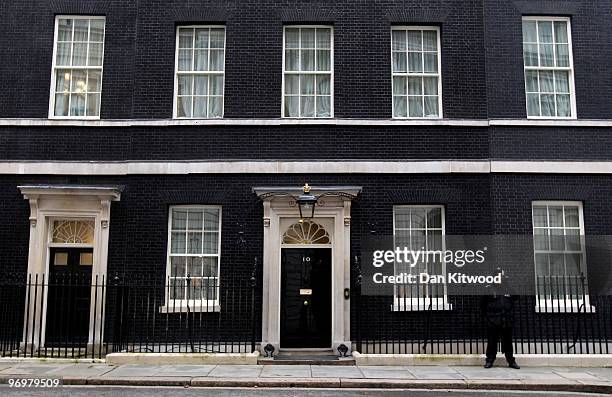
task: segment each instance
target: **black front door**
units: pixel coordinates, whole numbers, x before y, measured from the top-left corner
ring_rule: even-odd
[[[47,307],[46,336],[47,345],[70,345],[87,343],[88,338],[91,295],[91,281],[93,261],[93,250],[89,248],[50,248]]]
[[[284,248],[281,252],[281,342],[281,348],[331,348],[331,249],[327,248],[316,249]]]

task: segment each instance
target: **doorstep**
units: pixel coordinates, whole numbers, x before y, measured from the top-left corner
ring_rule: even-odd
[[[299,349],[293,350],[281,350],[272,357],[260,356],[258,360],[258,364],[263,365],[350,365],[356,365],[353,356],[341,357],[335,354],[332,349],[318,350]]]

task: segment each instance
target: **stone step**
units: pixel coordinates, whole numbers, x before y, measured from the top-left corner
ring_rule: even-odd
[[[292,352],[290,353],[283,352],[271,358],[267,357],[260,357],[257,364],[270,365],[355,365],[355,360],[351,357],[343,357],[341,358],[328,352],[325,354],[320,354],[319,352],[305,353]]]

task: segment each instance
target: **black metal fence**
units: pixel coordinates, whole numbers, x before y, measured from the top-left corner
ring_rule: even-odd
[[[395,297],[360,295],[358,279],[353,299],[352,337],[355,350],[364,353],[393,354],[483,354],[486,349],[488,327],[492,325],[491,316],[483,302],[484,296],[444,296],[444,292],[436,293],[430,287],[416,284],[402,286]],[[521,354],[608,354],[612,349],[612,297],[589,294],[586,279],[583,275],[571,276],[540,276],[535,279],[536,295],[512,296],[510,300],[512,309],[506,312],[504,321],[512,326],[513,332],[514,352]]]
[[[259,335],[258,296],[254,279],[220,279],[216,277],[157,278],[131,274],[117,275],[111,277],[67,274],[49,277],[44,274],[6,275],[0,281],[0,355],[6,357],[103,358],[106,354],[116,352],[134,352],[187,353],[192,352],[241,353],[255,351]]]

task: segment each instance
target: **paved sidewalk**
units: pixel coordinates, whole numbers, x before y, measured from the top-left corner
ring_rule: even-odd
[[[478,389],[571,391],[612,393],[612,368],[571,368],[537,367],[514,370],[501,366],[491,369],[469,366],[341,366],[307,365],[163,365],[156,366],[142,365],[113,365],[64,362],[8,361],[0,360],[0,383],[7,383],[10,378],[62,378],[65,385],[128,385],[151,386],[280,387],[411,388],[430,389]]]

